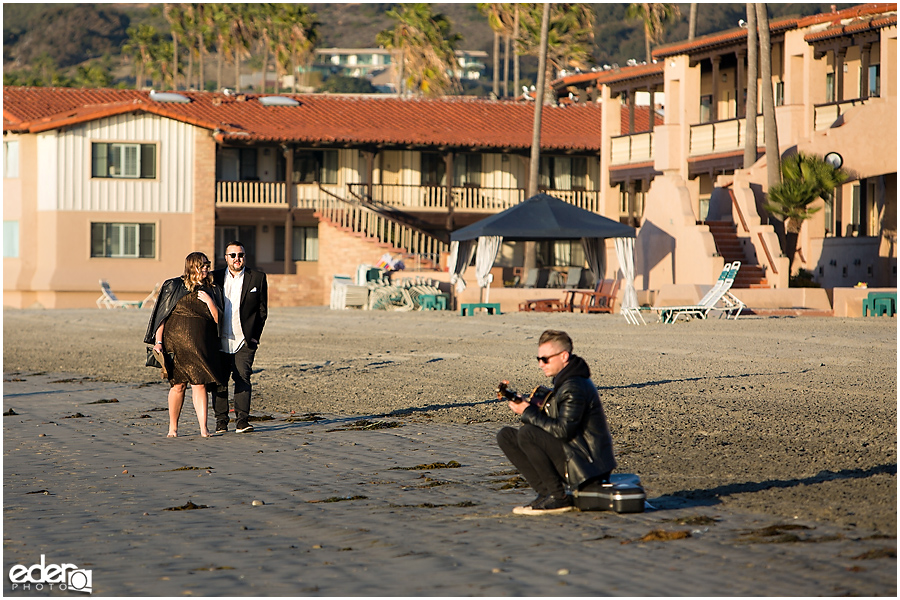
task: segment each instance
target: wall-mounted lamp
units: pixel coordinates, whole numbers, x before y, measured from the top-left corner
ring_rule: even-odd
[[[727,73],[723,73],[722,76],[722,80],[723,82],[727,82],[728,81],[728,77]]]

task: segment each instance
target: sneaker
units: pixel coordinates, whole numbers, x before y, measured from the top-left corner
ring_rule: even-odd
[[[227,424],[217,424],[215,432],[217,434],[226,434],[228,431]]]
[[[523,514],[523,511],[529,511],[540,502],[542,502],[546,496],[538,494],[538,496],[529,503],[525,505],[514,507],[512,512],[515,514]]]
[[[532,506],[524,507],[518,511],[514,509],[514,514],[527,515],[554,514],[569,512],[575,510],[572,497],[567,495],[561,497],[551,495],[545,497]]]
[[[236,433],[246,433],[253,432],[254,430],[253,426],[248,423],[238,424],[235,430]]]

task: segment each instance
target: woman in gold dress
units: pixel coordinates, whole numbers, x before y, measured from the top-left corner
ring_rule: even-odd
[[[153,352],[163,367],[163,376],[168,379],[171,386],[168,394],[169,424],[167,437],[177,437],[177,428],[187,385],[191,385],[193,403],[199,422],[201,436],[208,437],[207,419],[208,407],[207,387],[222,383],[218,358],[219,338],[219,319],[222,312],[223,301],[221,290],[215,286],[210,275],[210,262],[204,253],[194,252],[186,256],[184,275],[167,280],[162,287],[149,324],[145,342],[154,344]]]

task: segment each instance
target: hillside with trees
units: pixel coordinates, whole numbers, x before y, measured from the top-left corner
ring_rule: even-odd
[[[217,88],[237,85],[236,73],[260,72],[264,66],[281,74],[310,67],[315,48],[370,48],[385,44],[385,36],[403,29],[428,39],[428,53],[440,47],[444,62],[453,50],[481,50],[488,53],[487,68],[480,85],[460,86],[405,74],[421,93],[424,85],[441,93],[488,94],[493,76],[494,37],[504,35],[497,28],[511,25],[491,23],[488,12],[518,6],[524,15],[530,5],[494,4],[181,4],[3,4],[4,85],[31,85],[141,87],[137,80],[159,88]],[[687,39],[690,4],[603,4],[553,4],[560,14],[580,15],[578,28],[558,31],[570,40],[557,48],[553,65],[588,68],[592,65],[625,64],[629,59],[646,60],[646,23],[639,15],[649,7],[665,7],[675,15],[662,23],[652,46]],[[732,28],[745,16],[745,4],[698,4],[696,36]],[[768,5],[770,17],[813,14],[831,10],[827,4],[773,4]],[[512,82],[511,92],[536,81],[537,60],[525,39],[518,82]],[[364,82],[333,81],[317,76],[300,82],[307,90],[368,89]],[[398,46],[391,52],[415,54]],[[523,18],[519,28],[527,28],[528,19]],[[426,66],[434,72],[436,63]]]

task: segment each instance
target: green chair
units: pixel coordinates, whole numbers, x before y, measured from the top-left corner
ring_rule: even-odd
[[[893,317],[896,313],[896,292],[870,292],[867,297],[862,303],[862,313],[864,317],[869,316],[883,316],[885,315]]]

